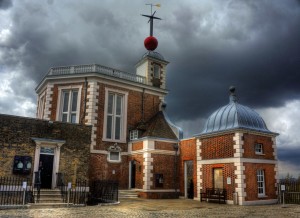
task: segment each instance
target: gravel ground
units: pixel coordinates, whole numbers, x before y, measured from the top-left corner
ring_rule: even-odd
[[[127,217],[125,218],[138,217],[144,218],[151,217],[228,217],[281,217],[295,217],[300,218],[300,205],[287,205],[284,208],[280,205],[250,206],[240,206],[219,204],[194,201],[192,200],[144,200],[138,199],[140,200],[124,200],[119,205],[105,206],[98,206],[76,207],[66,208],[32,209],[20,209],[0,210],[0,218],[13,217],[25,218],[30,217],[37,218],[41,217],[45,218],[49,217],[78,218],[85,217],[83,218],[104,217]]]

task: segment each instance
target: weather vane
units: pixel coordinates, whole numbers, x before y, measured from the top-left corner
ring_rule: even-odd
[[[152,11],[153,6],[158,7],[162,6],[159,4],[147,4],[145,5],[150,5],[151,7],[151,15],[145,15],[143,14],[141,15],[149,18],[148,24],[150,21],[150,36],[153,36],[153,20],[156,19],[161,20],[161,18],[157,17],[154,16],[156,12],[155,10],[153,14]]]
[[[150,18],[149,19],[148,24],[150,21],[150,36],[145,39],[144,42],[145,48],[149,51],[153,51],[157,48],[158,44],[158,43],[157,39],[153,36],[153,20],[156,19],[161,20],[161,18],[157,17],[154,16],[156,12],[155,10],[153,14],[152,11],[153,6],[158,7],[162,6],[159,4],[145,4],[151,6],[151,15],[147,15],[141,14],[142,16]]]

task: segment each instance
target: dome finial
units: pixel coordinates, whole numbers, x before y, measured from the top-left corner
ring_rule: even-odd
[[[236,88],[233,86],[231,86],[229,87],[230,95],[229,99],[230,103],[232,103],[237,102],[237,98],[235,92]]]

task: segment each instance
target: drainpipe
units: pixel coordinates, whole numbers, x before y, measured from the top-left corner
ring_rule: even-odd
[[[84,111],[82,116],[81,123],[84,123],[85,113],[86,115],[86,109],[87,95],[87,77],[85,77],[84,88],[84,93],[85,91],[84,96]]]
[[[144,123],[144,100],[145,88],[143,88],[142,97],[142,106],[141,110],[142,114],[142,123]]]
[[[179,147],[179,146],[177,143],[173,145],[174,151],[175,149],[174,164],[174,186],[176,198],[177,198],[177,154]]]

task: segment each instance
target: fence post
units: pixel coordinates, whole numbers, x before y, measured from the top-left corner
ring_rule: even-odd
[[[24,180],[22,185],[23,191],[23,205],[25,205],[26,192],[27,186],[27,182],[25,181]]]
[[[70,192],[72,184],[71,182],[68,182],[68,185],[67,190],[68,188],[67,193],[67,206],[69,207],[70,196]]]

